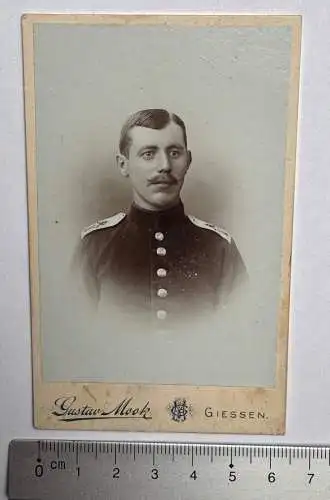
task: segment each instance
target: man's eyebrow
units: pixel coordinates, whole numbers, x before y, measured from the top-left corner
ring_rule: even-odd
[[[145,150],[149,150],[156,151],[158,148],[158,146],[152,145],[146,145],[142,147],[138,150],[138,153],[140,153]]]
[[[178,149],[183,150],[185,149],[183,145],[179,143],[174,143],[172,144],[166,147],[168,148],[165,149],[169,149],[167,150],[174,148]]]

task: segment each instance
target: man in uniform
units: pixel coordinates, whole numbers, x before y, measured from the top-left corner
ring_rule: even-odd
[[[131,115],[122,128],[117,159],[119,170],[132,183],[133,203],[127,212],[121,212],[93,224],[82,231],[82,249],[83,263],[89,288],[97,300],[106,295],[110,309],[113,303],[122,305],[126,314],[132,313],[135,318],[140,314],[162,324],[210,311],[226,303],[232,292],[246,275],[245,267],[232,237],[222,229],[186,214],[180,196],[183,183],[191,162],[191,153],[188,148],[185,123],[177,115],[162,109],[146,109]]]

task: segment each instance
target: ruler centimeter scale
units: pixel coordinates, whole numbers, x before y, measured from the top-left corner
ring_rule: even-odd
[[[175,443],[76,441],[59,441],[13,440],[9,446],[8,471],[8,498],[14,500],[104,500],[180,500],[207,500],[211,499],[234,500],[299,500],[310,499],[328,500],[330,496],[330,447],[319,446],[247,445]]]

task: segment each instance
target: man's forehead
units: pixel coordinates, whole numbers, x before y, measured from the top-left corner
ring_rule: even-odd
[[[131,145],[138,147],[145,145],[165,146],[171,144],[179,144],[185,146],[184,136],[182,128],[177,124],[171,120],[164,128],[160,129],[156,129],[145,127],[140,126],[136,126],[129,130],[129,134],[131,141]]]

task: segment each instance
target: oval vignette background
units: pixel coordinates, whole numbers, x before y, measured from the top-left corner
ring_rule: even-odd
[[[283,214],[283,193],[287,104],[290,70],[291,31],[289,27],[239,28],[148,26],[95,26],[40,24],[35,29],[35,59],[39,254],[44,374],[46,380],[98,380],[124,382],[180,383],[198,385],[269,386],[274,384]],[[240,301],[234,314],[221,316],[216,329],[206,324],[196,335],[186,331],[179,338],[135,336],[101,322],[95,323],[85,304],[84,294],[70,272],[73,254],[84,226],[128,207],[130,202],[130,187],[117,171],[114,161],[120,128],[129,113],[145,107],[164,107],[179,114],[185,120],[193,162],[184,187],[183,198],[187,212],[223,227],[233,235],[247,266],[250,277],[249,293]]]

